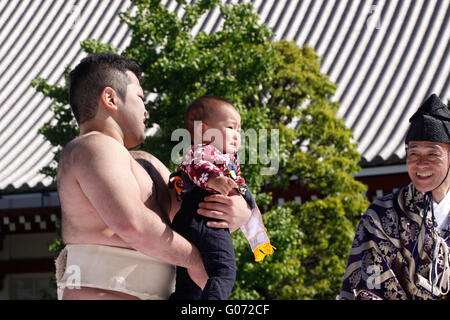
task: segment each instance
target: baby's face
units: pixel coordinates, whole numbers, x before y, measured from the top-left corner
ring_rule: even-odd
[[[211,121],[207,125],[208,129],[216,129],[209,132],[214,136],[214,140],[211,144],[223,153],[233,153],[237,152],[241,142],[241,137],[240,133],[241,125],[241,119],[238,111],[231,106],[226,106],[228,107],[223,107],[217,110],[213,116]],[[208,136],[208,130],[204,133]]]

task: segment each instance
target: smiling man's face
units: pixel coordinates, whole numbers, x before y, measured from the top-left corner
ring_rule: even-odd
[[[445,193],[448,191],[450,181],[449,177],[446,177],[449,169],[449,145],[443,143],[424,141],[410,141],[406,148],[408,173],[417,190],[424,192],[432,191],[438,188],[442,188]]]

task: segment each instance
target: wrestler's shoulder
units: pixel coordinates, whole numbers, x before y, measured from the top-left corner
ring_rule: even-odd
[[[83,162],[90,161],[96,155],[103,155],[105,156],[113,154],[117,157],[121,154],[125,156],[129,156],[129,154],[124,146],[114,139],[106,135],[97,133],[95,134],[90,134],[82,135],[74,139],[67,144],[62,151],[60,161],[69,161],[73,165],[82,164]]]
[[[111,148],[119,149],[125,151],[126,151],[125,147],[115,139],[111,137],[101,133],[87,133],[89,134],[82,135],[70,141],[63,149],[70,150],[77,149],[78,151],[87,150],[91,151],[92,150],[97,150],[101,151],[106,149],[107,150]]]

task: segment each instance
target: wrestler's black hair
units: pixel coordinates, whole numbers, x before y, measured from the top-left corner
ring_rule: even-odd
[[[126,89],[131,80],[125,72],[130,71],[134,73],[140,82],[142,82],[142,71],[138,64],[126,57],[114,53],[102,52],[90,55],[83,59],[69,74],[69,102],[76,120],[79,125],[93,118],[97,111],[98,103],[102,90],[106,87],[111,87],[117,92],[120,98],[124,99],[126,95]]]
[[[228,105],[234,108],[233,104],[229,101],[223,98],[218,97],[210,95],[204,95],[192,101],[187,108],[185,112],[185,125],[193,138],[194,131],[194,121],[201,121],[206,122],[210,121],[213,114],[214,109],[217,109],[224,105]]]

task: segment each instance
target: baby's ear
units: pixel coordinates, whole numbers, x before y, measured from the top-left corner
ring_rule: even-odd
[[[202,121],[194,121],[193,131],[194,133],[194,137],[192,137],[192,141],[193,140],[195,145],[203,143],[203,139],[204,133],[208,130],[208,126]]]
[[[201,129],[202,137],[205,133],[209,128],[209,127],[205,122],[201,122]]]

